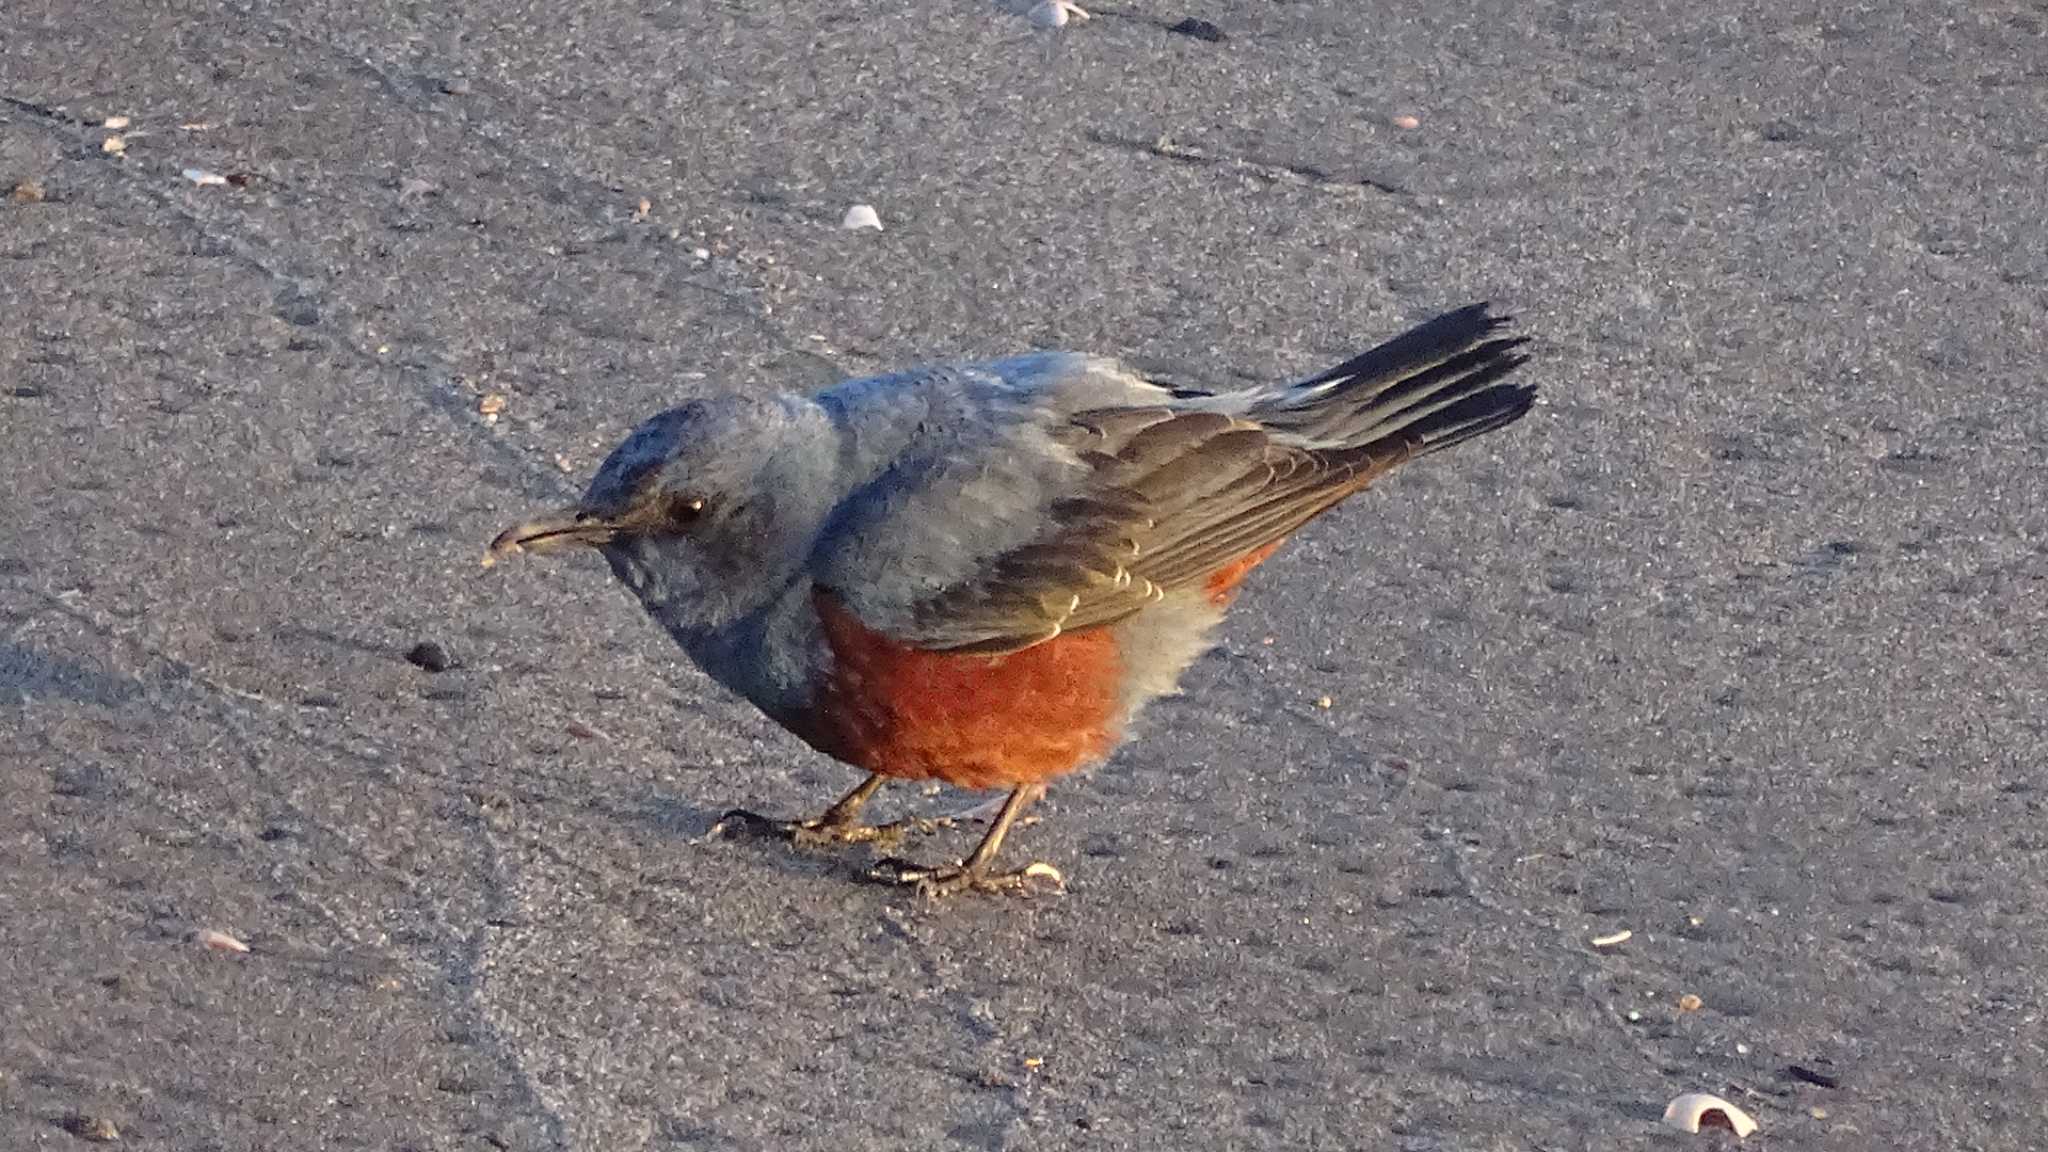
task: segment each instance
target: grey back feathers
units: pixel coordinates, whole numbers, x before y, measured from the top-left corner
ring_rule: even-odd
[[[1511,422],[1529,410],[1535,391],[1498,383],[1521,362],[1517,340],[1493,335],[1504,322],[1478,305],[1450,313],[1329,371],[1291,386],[1216,396],[1189,395],[1149,384],[1109,361],[1082,357],[1043,357],[947,371],[946,402],[962,404],[964,420],[930,436],[928,452],[910,448],[870,490],[851,499],[840,520],[859,531],[823,541],[812,571],[871,627],[920,648],[997,652],[1029,646],[1067,631],[1112,624],[1283,537],[1398,464]]]

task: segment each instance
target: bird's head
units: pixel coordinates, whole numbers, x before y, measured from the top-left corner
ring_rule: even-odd
[[[591,548],[604,554],[614,571],[671,630],[684,632],[721,625],[755,605],[799,561],[816,519],[803,514],[807,499],[793,499],[778,462],[786,460],[794,424],[789,408],[775,402],[732,396],[697,401],[662,413],[641,424],[611,452],[578,502],[511,525],[493,540],[483,560],[485,567],[516,553],[548,554]]]

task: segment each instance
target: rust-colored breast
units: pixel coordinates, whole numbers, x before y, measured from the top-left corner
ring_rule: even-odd
[[[869,771],[907,779],[938,779],[967,789],[1009,788],[1062,775],[1106,755],[1117,744],[1122,669],[1113,628],[1067,634],[1016,652],[997,655],[936,652],[904,646],[870,630],[821,589],[813,597],[834,664],[815,704],[818,727],[812,742],[831,755]]]

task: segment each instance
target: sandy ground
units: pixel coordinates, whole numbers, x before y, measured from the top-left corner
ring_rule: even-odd
[[[73,1148],[103,1120],[142,1149],[1606,1149],[1692,1146],[1656,1120],[1679,1091],[1719,1091],[1758,1116],[1764,1148],[2018,1149],[2038,1145],[2047,1109],[2048,825],[2043,822],[2048,579],[2048,35],[2041,5],[1256,2],[1122,10],[1050,33],[985,3],[238,3],[220,6],[11,0],[0,11],[1,195],[0,346],[0,1145]],[[637,418],[713,389],[799,389],[920,360],[1075,346],[1220,387],[1311,372],[1442,308],[1482,297],[1519,315],[1547,403],[1519,427],[1412,470],[1321,522],[1258,574],[1215,653],[1112,763],[1059,787],[1018,847],[1068,870],[1067,896],[933,908],[851,880],[852,863],[700,838],[723,808],[811,809],[852,780],[690,670],[594,561],[480,570],[479,549],[512,516],[571,492]],[[850,204],[873,204],[885,231],[841,231]],[[456,662],[431,674],[403,657],[426,640]],[[247,955],[197,945],[202,928],[246,940]],[[1190,15],[1223,31],[1220,42],[1167,31]],[[960,803],[901,789],[897,811]]]

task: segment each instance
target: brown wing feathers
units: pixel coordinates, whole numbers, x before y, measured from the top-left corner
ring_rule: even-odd
[[[1048,536],[998,559],[981,579],[920,605],[918,643],[925,647],[994,653],[1026,647],[1065,632],[1113,623],[1174,589],[1196,585],[1219,567],[1277,540],[1408,459],[1461,442],[1518,419],[1533,403],[1534,389],[1498,383],[1526,358],[1514,351],[1524,340],[1491,336],[1505,322],[1477,305],[1446,314],[1322,374],[1255,397],[1187,397],[1156,407],[1102,409],[1077,413],[1054,436],[1093,468],[1085,489],[1054,506]]]

